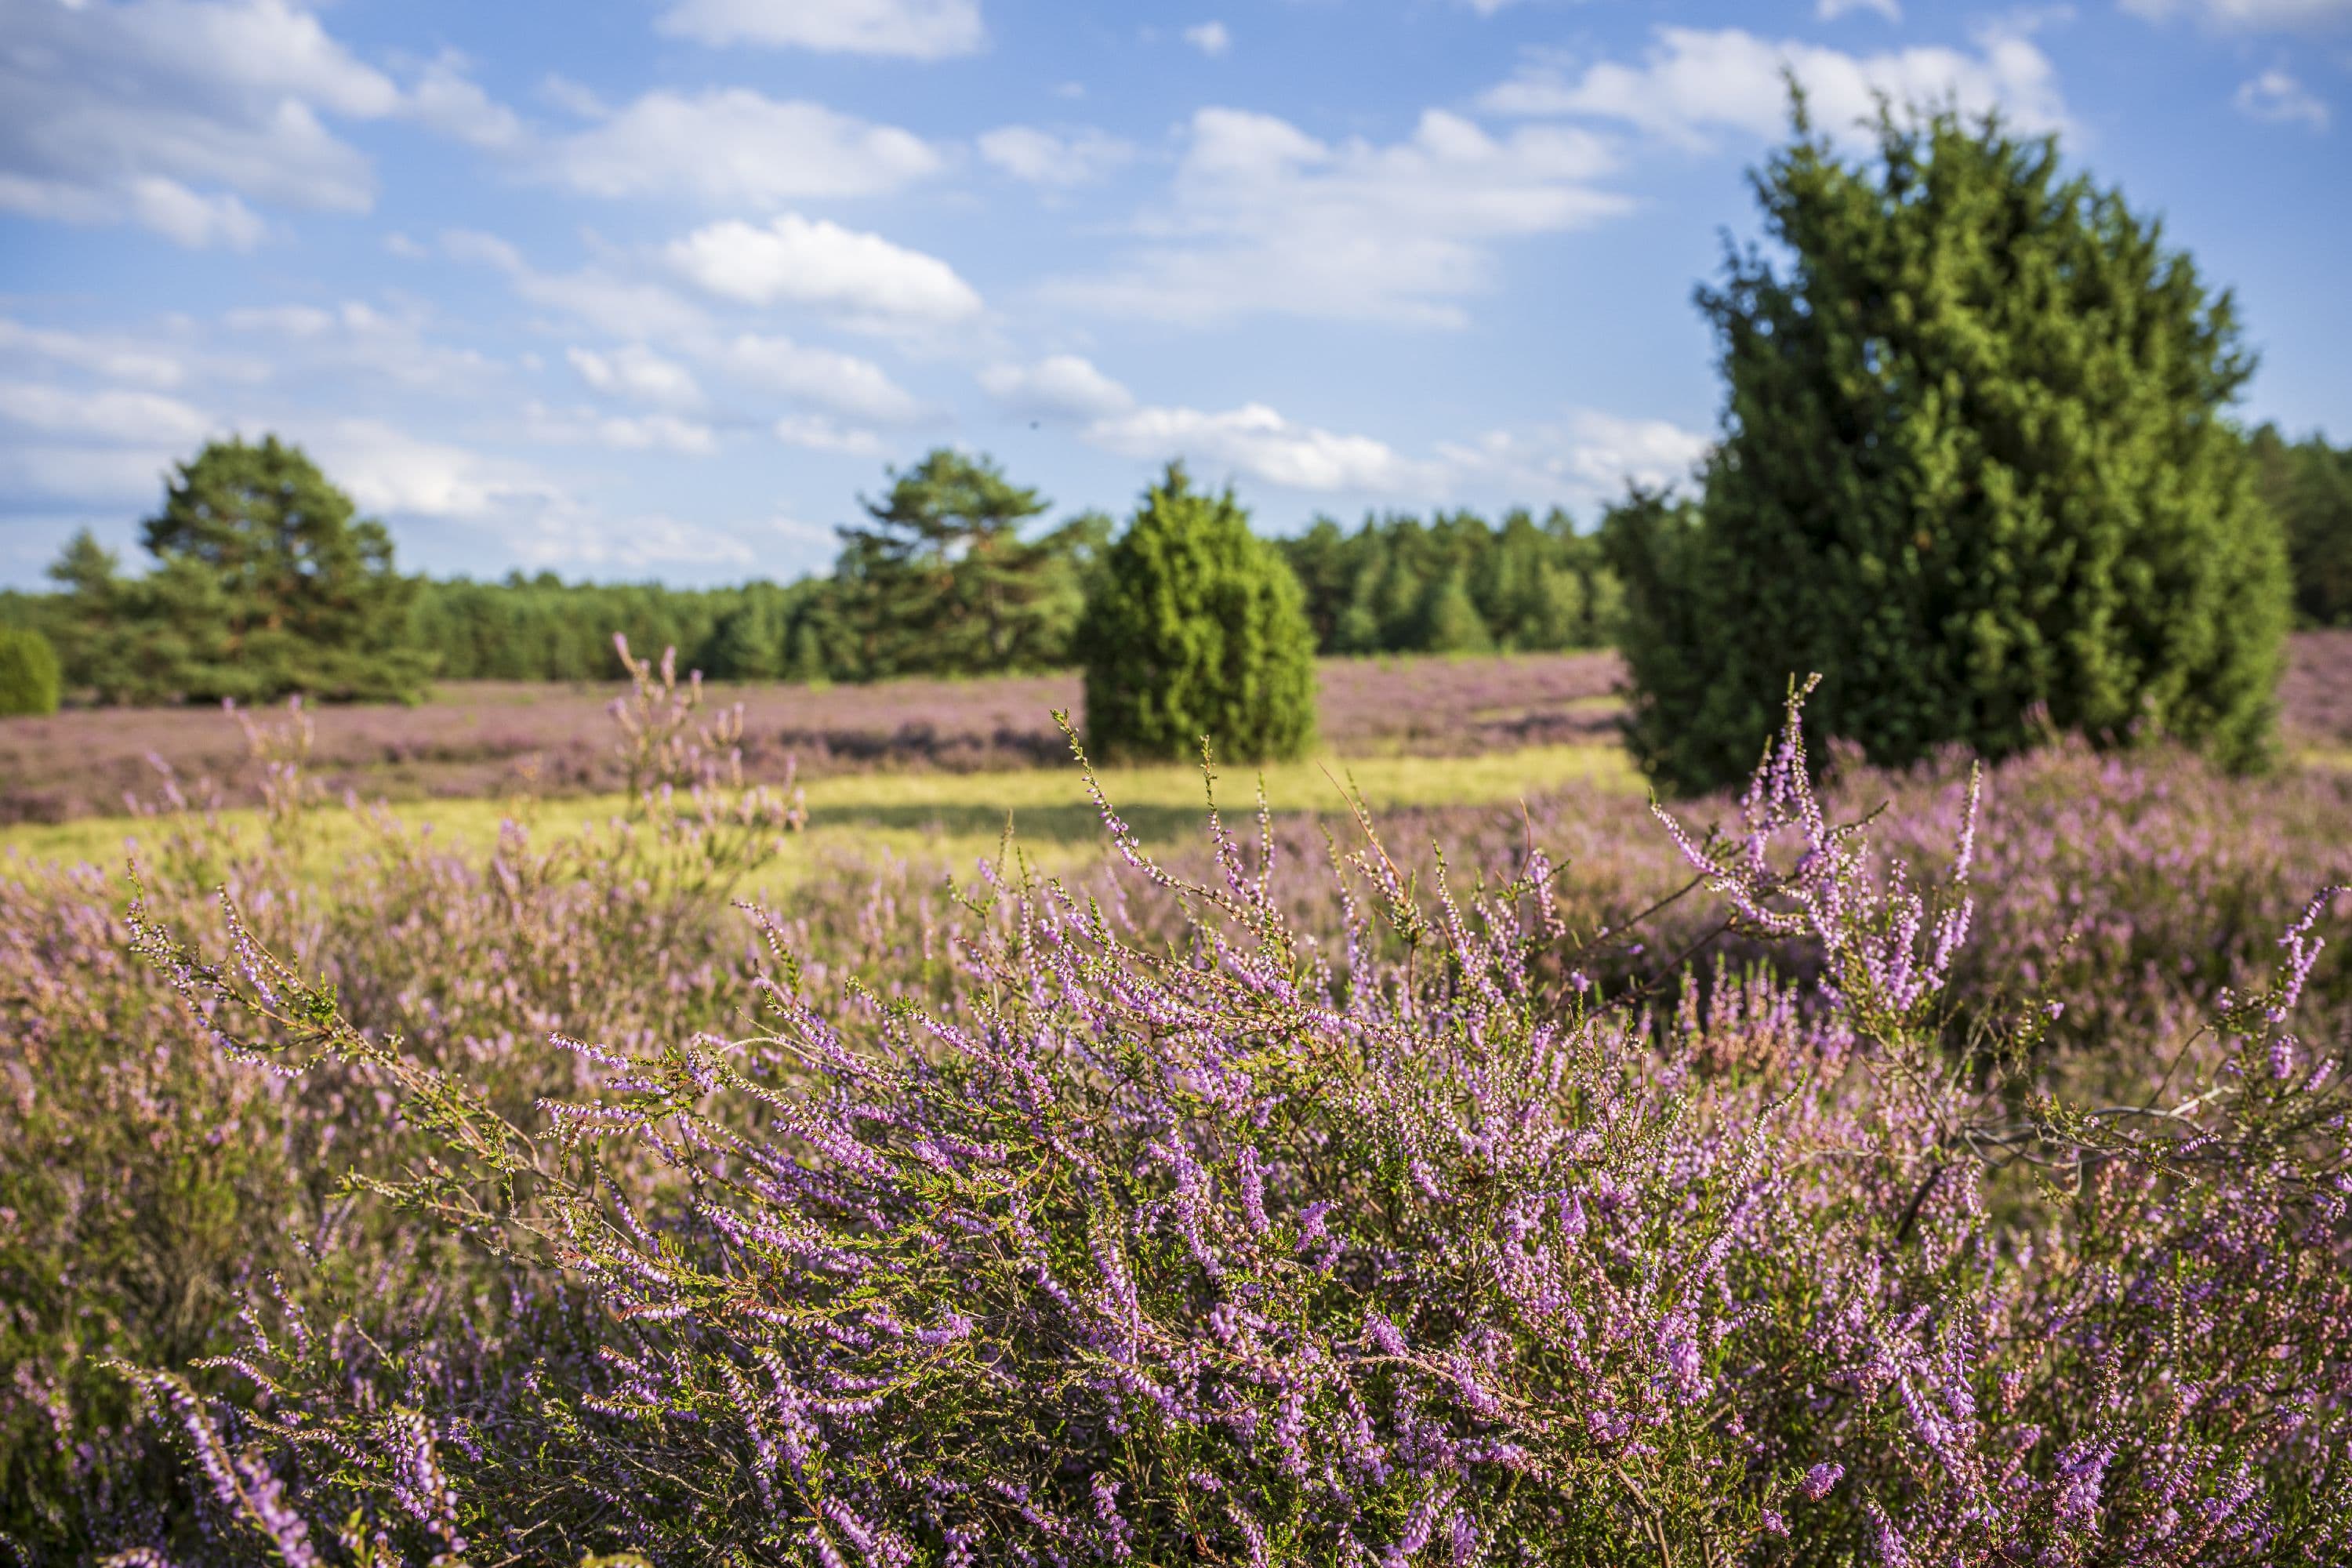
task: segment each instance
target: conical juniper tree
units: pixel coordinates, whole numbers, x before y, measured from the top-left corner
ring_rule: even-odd
[[[1215,495],[1193,490],[1182,465],[1171,463],[1102,562],[1076,637],[1085,668],[1086,742],[1100,757],[1180,759],[1195,755],[1204,736],[1220,758],[1253,762],[1296,757],[1312,742],[1315,726],[1314,638],[1297,579],[1276,549],[1256,537],[1230,489]]]
[[[1773,250],[1734,250],[1720,284],[1696,295],[1717,336],[1727,389],[1722,439],[1705,467],[1696,510],[1638,497],[1605,530],[1629,595],[1622,643],[1635,688],[1629,731],[1639,759],[1663,789],[1697,792],[1744,777],[1793,673],[1823,672],[1808,726],[1857,742],[1873,761],[1901,765],[1955,741],[1999,756],[2054,728],[2108,742],[2136,734],[2169,734],[2238,767],[2260,760],[2270,731],[2287,612],[2280,532],[2254,492],[2244,444],[2226,412],[2252,369],[2228,292],[2210,292],[2189,260],[2117,194],[2063,170],[2055,139],[2018,137],[1995,119],[1880,110],[1873,157],[1848,163],[1811,130],[1799,100],[1794,139],[1751,178]]]

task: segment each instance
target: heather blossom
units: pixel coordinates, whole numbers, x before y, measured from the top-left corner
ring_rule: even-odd
[[[486,1312],[354,1359],[350,1333],[268,1333],[291,1309],[259,1304],[252,1349],[268,1400],[221,1399],[303,1507],[435,1549],[557,1557],[618,1549],[865,1564],[995,1561],[2071,1563],[2336,1562],[2352,1546],[2352,1300],[2343,1269],[2352,1149],[2339,1079],[2268,1065],[2313,970],[2315,904],[2267,979],[2217,1000],[2210,1040],[2141,1105],[2077,1104],[2004,1076],[2031,1051],[1951,1056],[1940,1015],[1971,917],[1972,805],[1942,882],[1873,859],[1868,826],[1833,821],[1806,768],[1794,704],[1727,845],[1671,828],[1737,933],[1810,950],[1817,979],[1716,970],[1712,986],[1562,984],[1584,964],[1539,852],[1481,879],[1407,868],[1361,814],[1328,939],[1287,912],[1282,839],[1262,809],[1253,844],[1212,817],[1205,878],[1169,868],[1096,796],[1125,865],[1180,915],[1171,940],[1137,922],[1136,907],[1030,874],[990,874],[960,889],[941,988],[824,992],[775,916],[753,915],[768,960],[745,988],[756,1029],[565,1047],[584,1079],[513,1114],[345,1018],[336,997],[269,952],[234,904],[220,913],[229,962],[213,965],[143,915],[139,943],[241,1055],[370,1073],[436,1142],[433,1163],[369,1178],[368,1193],[420,1228],[456,1227],[549,1304],[536,1333],[504,1338]]]

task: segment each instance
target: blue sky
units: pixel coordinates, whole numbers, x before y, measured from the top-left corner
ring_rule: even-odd
[[[1830,127],[1853,124],[1876,90],[1999,107],[2163,218],[2212,281],[2235,288],[2261,365],[2243,414],[2352,437],[2352,321],[2341,279],[2352,238],[2352,0],[2085,0],[2078,5],[1983,9],[1902,0],[1684,5],[1611,0],[1142,0],[1080,6],[1012,0],[0,0],[0,583],[32,586],[66,537],[87,524],[130,557],[167,464],[217,433],[273,431],[302,444],[394,533],[411,569],[715,582],[823,569],[859,493],[940,442],[989,452],[1056,506],[1121,510],[1167,457],[1234,485],[1269,531],[1366,509],[1564,504],[1586,519],[1626,481],[1684,473],[1715,426],[1718,391],[1690,289],[1756,222],[1743,178],[1782,126],[1781,71],[1795,71]]]

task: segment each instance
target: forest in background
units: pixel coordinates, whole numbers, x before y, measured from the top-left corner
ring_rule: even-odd
[[[408,578],[402,644],[425,654],[437,679],[604,680],[614,677],[610,638],[617,630],[640,647],[677,647],[682,663],[714,679],[859,681],[918,675],[1017,672],[1065,667],[1088,573],[1110,532],[1110,520],[1087,512],[1037,533],[1001,578],[1016,584],[1032,624],[1011,647],[970,647],[928,636],[890,644],[874,629],[956,610],[938,603],[920,553],[896,574],[874,571],[875,540],[889,535],[887,522],[849,529],[834,574],[710,588],[565,581],[553,572],[511,573],[500,580]],[[1557,506],[1542,516],[1517,508],[1494,521],[1472,510],[1370,513],[1351,529],[1327,515],[1275,544],[1299,579],[1319,652],[1328,655],[1566,651],[1610,645],[1622,597],[1602,542],[1618,508],[1584,532]],[[172,589],[163,574],[125,574],[119,560],[85,537],[53,567],[57,593],[0,595],[0,621],[41,630],[58,648],[69,700],[170,700],[184,656],[154,658],[151,594]],[[2249,437],[2260,490],[2285,524],[2294,569],[2297,624],[2308,627],[2352,626],[2352,452],[2315,435],[2295,442],[2266,425]],[[1045,508],[1040,501],[1000,530],[1014,536]],[[937,523],[936,510],[911,504],[899,514]],[[211,584],[179,590],[208,599]]]

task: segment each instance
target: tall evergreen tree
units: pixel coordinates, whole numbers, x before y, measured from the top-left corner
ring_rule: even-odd
[[[2147,729],[2199,743],[2233,765],[2260,758],[2271,724],[2285,617],[2283,550],[2226,410],[2251,371],[2231,305],[2116,194],[2063,173],[2054,140],[2016,138],[1995,121],[1881,113],[1874,159],[1849,165],[1811,132],[1799,103],[1796,139],[1754,178],[1774,250],[1734,252],[1722,284],[1697,296],[1718,337],[1727,389],[1724,437],[1706,468],[1698,515],[1645,502],[1612,528],[1631,601],[1624,645],[1636,690],[1631,734],[1640,758],[1661,785],[1683,791],[1728,784],[1748,772],[1793,673],[1825,674],[1807,720],[1884,763],[1905,763],[1949,741],[1996,755],[2026,745],[2044,722],[2108,739]]]
[[[431,662],[409,639],[408,613],[415,584],[396,573],[391,539],[380,522],[356,519],[352,500],[326,479],[299,448],[268,436],[257,445],[238,439],[212,443],[168,480],[163,509],[143,528],[144,543],[159,566],[141,585],[151,603],[145,617],[159,628],[158,656],[168,656],[180,696],[266,699],[296,690],[329,700],[412,700],[421,693]]]
[[[2251,442],[2259,491],[2285,529],[2297,619],[2317,626],[2352,626],[2352,447],[2334,448],[2318,434],[2291,444],[2271,425],[2255,431]]]
[[[865,503],[871,523],[838,530],[844,543],[835,574],[843,614],[868,677],[1041,668],[1066,659],[1069,631],[1080,606],[1087,541],[1101,537],[1101,524],[1083,521],[1033,541],[1023,538],[1022,527],[1047,509],[1035,490],[1013,486],[992,462],[942,447],[932,451],[910,469],[892,472],[893,488],[883,500]]]
[[[77,533],[47,573],[59,591],[46,624],[69,689],[103,703],[119,703],[141,694],[146,675],[135,655],[136,628],[131,623],[135,593],[124,583],[118,557],[85,528]]]

